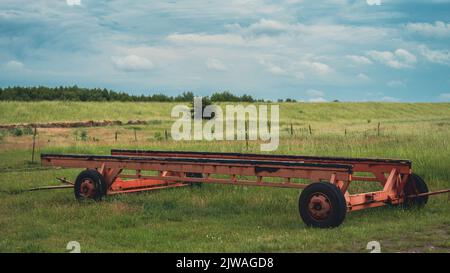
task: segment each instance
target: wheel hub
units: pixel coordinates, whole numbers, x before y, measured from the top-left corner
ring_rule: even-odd
[[[312,195],[311,196],[308,206],[308,211],[313,218],[317,220],[323,220],[327,218],[330,214],[332,209],[332,207],[328,198],[324,194],[320,193],[316,193]]]
[[[95,186],[92,180],[90,179],[85,179],[80,185],[80,194],[82,197],[89,198],[93,198],[95,195]]]

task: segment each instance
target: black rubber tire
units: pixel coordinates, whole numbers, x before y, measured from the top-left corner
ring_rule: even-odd
[[[409,177],[403,190],[404,195],[406,196],[414,194],[418,194],[430,192],[424,180],[418,175],[413,173],[414,174],[409,175]],[[416,207],[420,208],[425,206],[428,201],[428,196],[422,196],[418,197],[406,198],[404,202],[402,204],[402,208],[406,209]]]
[[[319,182],[317,183],[313,183],[307,186],[301,193],[299,199],[299,210],[301,218],[307,226],[311,227],[322,228],[331,228],[339,226],[344,220],[346,216],[347,210],[347,206],[345,198],[342,192],[338,187],[333,184],[326,182]],[[324,219],[317,219],[313,217],[309,211],[309,204],[312,197],[318,193],[321,195],[326,197],[331,207],[328,217]]]
[[[203,178],[203,174],[201,173],[196,173],[188,172],[190,173],[186,173],[186,177],[197,178]],[[202,183],[191,182],[190,185],[192,187],[201,187],[202,185]]]
[[[97,201],[102,199],[102,197],[106,195],[106,182],[103,176],[97,170],[89,169],[81,172],[77,177],[74,186],[74,191],[75,197],[77,200],[92,199],[97,200]],[[81,187],[82,182],[87,179],[88,179],[92,181],[94,188],[94,193],[91,197],[87,197],[83,195]]]

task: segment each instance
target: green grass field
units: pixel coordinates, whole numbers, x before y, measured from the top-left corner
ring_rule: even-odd
[[[332,252],[368,252],[365,247],[369,241],[380,241],[382,252],[450,252],[450,201],[447,195],[432,196],[424,209],[403,210],[398,208],[384,207],[350,213],[340,227],[328,230],[306,228],[300,219],[297,206],[299,191],[290,189],[263,188],[220,185],[204,185],[200,188],[184,188],[108,197],[100,202],[76,202],[71,189],[50,191],[22,192],[28,188],[47,185],[58,185],[54,177],[63,176],[73,180],[80,170],[66,169],[47,169],[31,163],[31,134],[18,135],[6,130],[0,130],[0,252],[65,252],[68,241],[79,241],[82,252]],[[281,103],[280,107],[281,131],[280,145],[276,153],[327,156],[382,157],[412,159],[414,171],[426,180],[430,189],[450,188],[450,104],[350,103]],[[156,103],[0,102],[0,124],[11,124],[37,122],[101,120],[147,120],[149,125],[81,128],[38,129],[37,144],[38,153],[46,152],[108,154],[111,148],[126,148],[260,153],[259,142],[251,142],[247,150],[245,141],[227,141],[213,142],[203,141],[179,142],[164,139],[164,130],[169,130],[174,120],[169,117],[173,103]],[[369,186],[356,184],[354,189],[365,190]],[[87,136],[85,140],[80,139],[82,132]],[[289,131],[292,123],[294,134]],[[381,130],[378,136],[378,122]]]

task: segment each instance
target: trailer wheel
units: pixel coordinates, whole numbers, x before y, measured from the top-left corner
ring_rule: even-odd
[[[404,195],[407,196],[417,194],[425,193],[429,192],[428,188],[425,182],[421,177],[416,174],[412,173],[414,174],[410,174],[405,186],[403,190]],[[425,206],[428,200],[428,196],[422,196],[418,197],[414,197],[406,198],[405,199],[402,205],[403,208],[421,207]]]
[[[321,182],[317,183],[313,183],[309,185],[301,192],[299,200],[299,209],[301,218],[307,226],[322,228],[330,228],[339,226],[344,220],[346,215],[347,209],[345,198],[341,190],[333,184],[326,182]]]
[[[89,169],[81,172],[77,177],[74,186],[74,192],[76,199],[81,200],[85,199],[89,199],[100,200],[106,193],[106,183],[104,177],[96,170]]]
[[[197,178],[202,178],[204,177],[202,173],[196,173],[188,172],[187,174],[186,172],[186,177]],[[202,185],[202,183],[190,182],[192,183],[189,183],[191,187],[195,186],[196,187],[201,187]]]

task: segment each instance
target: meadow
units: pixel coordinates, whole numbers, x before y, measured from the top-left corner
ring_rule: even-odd
[[[0,137],[0,252],[65,252],[68,241],[79,241],[82,252],[368,252],[366,246],[369,241],[380,241],[382,252],[450,252],[450,200],[448,195],[431,196],[426,208],[406,210],[389,206],[349,213],[341,227],[324,230],[307,228],[300,219],[297,206],[298,190],[220,185],[207,185],[124,195],[109,196],[100,202],[77,202],[71,189],[29,192],[24,190],[34,187],[59,184],[54,177],[66,177],[72,181],[81,170],[42,168],[38,161],[31,163],[32,134],[24,130],[21,134],[2,128]],[[430,189],[450,188],[450,103],[280,103],[280,144],[276,154],[287,154],[411,159],[415,172],[424,178]],[[117,120],[145,120],[148,124],[81,128],[39,128],[36,140],[37,155],[48,152],[106,154],[113,148],[260,153],[260,143],[240,141],[174,141],[165,137],[175,119],[170,117],[170,112],[175,103],[75,102],[0,102],[0,124]],[[364,190],[369,186],[363,184],[355,189]]]

